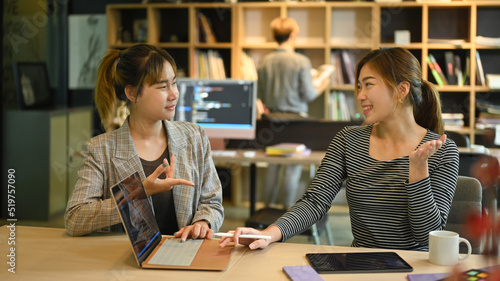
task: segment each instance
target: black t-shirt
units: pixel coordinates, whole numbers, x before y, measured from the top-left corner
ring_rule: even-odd
[[[173,188],[169,191],[152,195],[152,199],[155,216],[161,233],[163,235],[171,235],[178,231],[179,229],[177,221],[173,197]],[[166,158],[170,162],[168,146],[163,153],[161,157],[156,160],[152,161],[147,161],[141,158],[141,163],[143,167],[146,177],[147,177],[153,173],[157,167],[163,164],[163,159]],[[166,176],[163,172],[159,177],[159,179],[165,179]]]

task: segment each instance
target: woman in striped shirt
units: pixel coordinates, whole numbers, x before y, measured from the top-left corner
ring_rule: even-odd
[[[234,237],[221,239],[221,248],[232,241],[247,245],[252,249],[263,248],[274,241],[284,241],[308,228],[323,217],[328,211],[334,198],[345,180],[353,237],[352,246],[415,250],[426,250],[428,246],[428,232],[445,228],[458,176],[458,150],[456,144],[444,136],[439,93],[431,83],[422,79],[419,61],[408,51],[401,48],[386,48],[372,51],[359,62],[356,69],[356,98],[365,116],[365,125],[347,127],[340,131],[332,141],[314,179],[305,194],[276,222],[263,231],[241,227],[236,229]],[[239,234],[256,234],[271,235],[271,240],[239,238]]]

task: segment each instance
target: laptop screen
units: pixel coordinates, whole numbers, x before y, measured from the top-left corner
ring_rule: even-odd
[[[139,264],[146,259],[150,251],[152,251],[161,239],[161,235],[149,201],[138,173],[136,172],[111,188],[112,193],[121,216],[122,221],[133,247],[134,252]]]

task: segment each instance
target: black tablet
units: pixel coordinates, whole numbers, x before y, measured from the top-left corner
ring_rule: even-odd
[[[312,267],[319,273],[359,273],[382,272],[412,272],[413,268],[395,252],[357,252],[353,253],[307,253],[306,256]]]

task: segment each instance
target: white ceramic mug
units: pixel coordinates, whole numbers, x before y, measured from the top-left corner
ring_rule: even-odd
[[[429,234],[429,261],[434,264],[441,265],[453,265],[457,264],[459,260],[467,259],[470,255],[472,250],[471,245],[467,239],[460,237],[458,233],[450,231],[442,230],[440,231],[431,231]],[[464,243],[468,246],[468,251],[466,255],[459,255],[459,244]]]
[[[486,147],[482,145],[473,144],[471,145],[470,146],[470,150],[471,152],[482,153],[487,153],[487,151]]]

